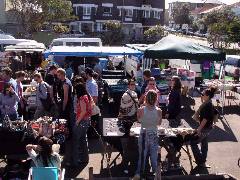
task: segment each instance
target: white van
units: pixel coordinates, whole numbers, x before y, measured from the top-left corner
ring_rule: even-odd
[[[50,45],[50,49],[54,46],[102,46],[102,42],[100,38],[56,38],[58,39],[54,39]]]
[[[224,63],[225,67],[225,74],[229,76],[233,76],[235,72],[236,69],[239,69],[240,71],[240,56],[238,55],[226,55],[226,59]],[[221,64],[219,63],[215,63],[215,74],[218,75],[219,75],[220,67],[221,69]]]
[[[35,40],[21,39],[0,39],[0,52],[4,52],[6,46],[20,44],[18,43],[29,42],[37,43]]]

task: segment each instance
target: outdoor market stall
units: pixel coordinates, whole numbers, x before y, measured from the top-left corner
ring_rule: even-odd
[[[158,136],[161,149],[163,147],[167,152],[167,156],[163,163],[165,163],[163,167],[160,167],[165,171],[173,170],[182,169],[180,162],[181,155],[180,150],[183,149],[187,154],[190,160],[191,168],[193,168],[192,165],[191,157],[188,146],[189,141],[195,138],[195,129],[190,128],[188,124],[184,123],[178,128],[170,128],[168,122],[165,118],[162,123],[158,128]],[[137,139],[140,133],[141,128],[139,123],[135,123],[132,127],[130,131],[130,137],[128,137],[128,141],[127,146],[125,145],[126,137],[124,137],[123,128],[119,127],[117,118],[103,118],[103,138],[113,146],[113,147],[119,151],[119,153],[116,157],[110,164],[110,166],[114,164],[116,160],[120,155],[125,158],[127,157],[131,164],[136,160],[138,159],[138,152]]]
[[[170,36],[168,36],[163,38],[155,44],[151,46],[144,51],[144,59],[143,63],[145,68],[149,68],[150,65],[154,58],[155,59],[171,59],[188,60],[195,60],[201,62],[208,60],[209,61],[224,61],[226,56],[223,52],[204,46],[198,44],[193,42],[174,37]],[[188,82],[192,82],[192,80]]]
[[[7,155],[15,155],[20,156],[26,154],[26,145],[28,144],[32,144],[37,143],[37,140],[39,136],[45,136],[52,139],[54,143],[64,146],[64,144],[65,140],[69,133],[66,124],[66,120],[62,119],[55,119],[48,117],[43,117],[36,120],[30,121],[13,121],[15,122],[10,121],[7,117],[5,117],[0,124],[0,157]]]
[[[47,49],[43,43],[38,43],[34,41],[30,41],[32,42],[22,42],[15,45],[10,45],[5,47],[5,52],[7,55],[6,57],[10,59],[9,65],[12,69],[14,71],[24,70],[25,71],[32,71],[40,67],[43,61],[42,53]]]

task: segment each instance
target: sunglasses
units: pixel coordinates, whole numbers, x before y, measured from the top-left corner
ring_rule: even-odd
[[[135,84],[130,84],[130,86],[135,86]]]

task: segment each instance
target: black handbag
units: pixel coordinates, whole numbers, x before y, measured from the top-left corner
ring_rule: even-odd
[[[50,93],[48,85],[44,83],[43,85],[47,88],[47,98],[45,99],[40,98],[40,100],[45,110],[49,112],[50,111],[53,104],[54,104],[50,95]],[[39,87],[39,92],[42,93],[40,86]]]

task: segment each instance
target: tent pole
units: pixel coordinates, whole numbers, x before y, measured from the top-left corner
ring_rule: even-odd
[[[224,79],[223,80],[223,87],[222,102],[222,115],[224,115],[224,111],[225,101],[225,84],[226,80],[225,75],[225,68],[224,61],[222,61],[222,67],[223,65],[222,72],[223,70],[222,74]]]
[[[124,52],[124,74],[126,78],[127,73],[126,72],[126,57]]]

